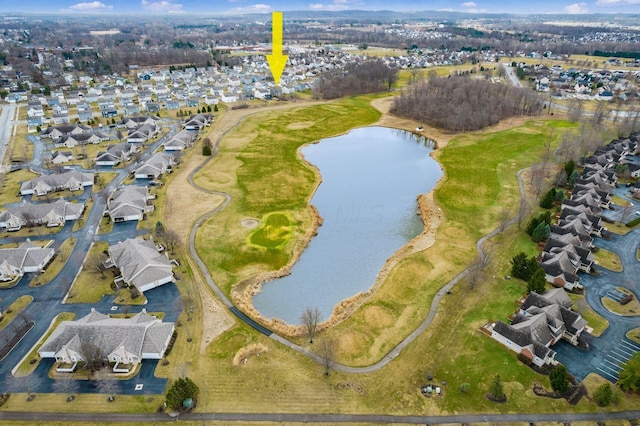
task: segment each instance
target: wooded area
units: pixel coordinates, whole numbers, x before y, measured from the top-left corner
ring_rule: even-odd
[[[512,87],[508,85],[492,83],[488,81],[462,76],[451,76],[449,77],[432,77],[428,81],[415,84],[395,99],[391,110],[393,114],[414,119],[436,127],[454,131],[468,131],[481,129],[495,124],[500,120],[508,117],[524,115],[530,116],[540,114],[544,102],[534,93],[525,89]]]
[[[348,65],[343,69],[336,70],[322,75],[318,80],[314,88],[314,98],[334,99],[340,97],[379,92],[390,90],[392,86],[397,80],[397,69],[390,68],[383,62],[379,60],[361,62]]]

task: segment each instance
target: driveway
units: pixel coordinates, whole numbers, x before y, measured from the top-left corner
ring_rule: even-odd
[[[35,274],[26,274],[14,288],[0,290],[0,306],[3,310],[22,295],[30,295],[34,299],[23,312],[25,317],[35,322],[34,326],[0,363],[0,388],[12,392],[23,392],[31,387],[33,392],[51,392],[54,381],[48,378],[47,372],[53,363],[47,360],[43,361],[31,376],[37,379],[25,380],[15,380],[10,372],[29,352],[48,328],[54,318],[61,312],[72,312],[79,318],[89,313],[93,306],[102,313],[119,312],[122,308],[114,303],[115,296],[111,295],[106,296],[96,304],[66,304],[62,303],[93,241],[106,241],[110,244],[114,244],[125,239],[145,234],[147,230],[137,230],[137,222],[128,222],[115,224],[111,233],[97,236],[95,232],[102,217],[106,202],[100,197],[94,197],[94,206],[85,218],[85,225],[77,231],[73,231],[73,222],[68,222],[57,234],[29,237],[33,240],[54,240],[53,247],[57,249],[67,239],[71,237],[76,238],[76,243],[65,265],[57,276],[46,285],[36,288],[29,287],[30,281],[34,278]],[[164,322],[176,322],[182,308],[178,288],[173,283],[145,292],[148,302],[145,306],[132,306],[129,312],[133,314],[139,312],[143,307],[150,312],[165,312]],[[153,372],[158,361],[144,361],[139,373],[132,379],[119,381],[120,387],[119,393],[132,394],[162,394],[168,380],[154,377]],[[41,172],[50,172],[42,168],[42,156],[45,150],[44,145],[38,137],[30,136],[28,140],[35,145],[34,153],[38,155],[30,165],[34,170]],[[172,125],[166,135],[147,147],[145,152],[138,161],[145,161],[168,138],[172,137],[178,130],[178,125]],[[107,187],[111,191],[120,186],[137,165],[132,163],[123,168],[111,169],[119,174]],[[92,189],[86,188],[84,193],[70,198],[85,202],[92,194]],[[79,381],[81,391],[99,392],[86,381]],[[0,244],[20,242],[25,240],[8,236],[0,239]],[[9,326],[0,332],[0,338],[7,333],[14,333]],[[30,386],[30,380],[36,386]]]
[[[634,353],[640,350],[640,346],[626,338],[626,334],[630,329],[640,326],[640,320],[639,316],[625,317],[614,314],[605,308],[601,299],[605,296],[613,298],[619,297],[616,286],[628,288],[634,292],[636,297],[640,296],[640,263],[637,259],[636,251],[640,243],[640,227],[623,236],[612,234],[610,240],[599,238],[594,241],[596,246],[616,253],[620,258],[623,268],[623,272],[614,272],[596,265],[599,275],[581,274],[580,281],[585,287],[585,299],[594,311],[609,321],[609,326],[600,337],[585,335],[590,344],[589,350],[581,350],[563,341],[554,347],[557,352],[556,358],[565,365],[568,369],[577,379],[581,380],[592,372],[599,374],[608,380],[615,383],[622,363],[626,362]],[[618,195],[624,196],[625,188],[617,188],[614,192]],[[640,210],[640,202],[626,198],[633,203],[636,210]]]

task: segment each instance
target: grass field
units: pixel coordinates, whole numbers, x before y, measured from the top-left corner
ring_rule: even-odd
[[[321,367],[239,324],[218,338],[191,368],[202,383],[221,382],[226,386],[207,386],[208,397],[200,410],[273,411],[274,407],[265,401],[278,398],[278,411],[414,413],[568,411],[568,405],[562,400],[544,400],[532,397],[532,381],[539,381],[549,388],[548,380],[517,362],[515,354],[477,330],[489,320],[504,319],[516,309],[515,301],[526,292],[526,283],[502,278],[510,272],[509,259],[520,250],[533,255],[537,248],[523,232],[512,226],[488,243],[493,259],[481,284],[471,290],[463,280],[442,302],[432,326],[387,367],[375,373],[356,375],[334,373],[323,379]],[[476,133],[454,137],[445,148],[435,153],[446,174],[436,191],[436,199],[445,216],[433,247],[404,259],[391,272],[384,285],[345,322],[322,334],[317,340],[330,337],[338,340],[338,361],[351,365],[368,365],[378,360],[422,321],[437,290],[472,261],[476,239],[498,225],[500,212],[506,205],[514,215],[518,206],[517,172],[542,156],[542,144],[553,129],[570,128],[569,122],[532,120],[525,125],[496,133]],[[198,234],[198,248],[216,280],[227,292],[234,283],[256,272],[275,269],[287,261],[289,246],[299,238],[299,229],[309,224],[294,213],[303,209],[313,189],[313,176],[292,154],[303,142],[320,138],[316,124],[334,116],[323,106],[283,113],[276,122],[270,113],[250,118],[224,139],[219,156],[195,178],[200,185],[230,193],[235,201],[211,219]],[[254,230],[243,229],[239,223],[246,217],[260,218],[264,224],[273,212],[289,212],[293,226],[291,241],[281,250],[271,252],[247,247],[246,241]],[[491,377],[498,372],[502,375],[510,402],[498,406],[485,399]],[[231,364],[235,353],[253,342],[266,345],[270,351],[237,368]],[[427,373],[447,382],[443,398],[424,398],[418,390]],[[296,143],[271,139],[278,129],[286,134],[306,130]],[[595,409],[592,403],[584,399],[574,410],[587,411]],[[472,392],[463,395],[458,389],[462,382],[471,383]],[[289,177],[278,176],[285,163],[292,169]],[[246,381],[253,383],[250,395],[245,392]],[[295,342],[315,350],[301,338]],[[296,188],[290,188],[288,182],[298,182]],[[288,155],[279,149],[292,150]]]
[[[275,248],[287,242],[290,237],[291,222],[287,216],[287,215],[280,213],[273,213],[266,216],[264,223],[251,234],[249,238],[252,244],[266,248]]]
[[[295,246],[311,223],[311,216],[307,203],[315,186],[319,181],[316,171],[300,160],[296,150],[305,144],[330,136],[342,133],[354,127],[374,123],[380,114],[368,105],[368,98],[351,98],[324,105],[291,109],[284,112],[265,112],[249,117],[221,144],[219,154],[194,178],[197,183],[206,188],[225,191],[233,196],[232,203],[206,223],[197,234],[197,250],[207,265],[217,265],[210,269],[217,283],[228,292],[238,279],[253,274],[258,270],[275,270],[287,264],[292,256]],[[287,216],[290,222],[289,239],[275,245],[263,239],[264,234],[258,233],[254,238],[270,247],[246,243],[252,230],[243,227],[240,222],[247,217],[263,219],[276,212]]]
[[[2,321],[0,321],[0,331],[6,327],[33,301],[33,297],[29,295],[24,295],[19,297],[10,305],[5,308],[3,312]]]

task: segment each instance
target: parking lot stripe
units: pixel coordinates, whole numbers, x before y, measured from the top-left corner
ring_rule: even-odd
[[[610,377],[609,378],[613,379],[614,382],[618,380],[618,377],[615,376],[603,370],[599,367],[597,367],[597,371],[598,370],[603,374],[606,376]],[[606,379],[608,377],[605,377],[605,378]]]
[[[614,352],[612,354],[611,352],[608,356],[613,359],[620,362],[622,364],[626,364],[626,362],[628,359],[628,358]],[[615,355],[617,356],[614,356]]]
[[[610,369],[615,371],[617,374],[620,370],[620,366],[616,363],[614,363],[605,359],[601,364],[602,366]],[[609,367],[604,364],[605,363],[607,363],[613,366],[614,367]]]
[[[631,350],[635,352],[640,351],[640,345],[627,341],[623,341],[621,342],[624,347],[627,347],[631,349]]]

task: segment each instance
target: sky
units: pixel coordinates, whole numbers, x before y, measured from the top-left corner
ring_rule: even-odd
[[[452,11],[474,13],[535,13],[574,14],[597,13],[640,13],[640,0],[542,0],[536,1],[516,0],[396,0],[392,1],[386,0],[32,0],[25,2],[18,2],[10,0],[0,0],[0,12],[53,12],[86,14],[143,13],[171,14],[182,13],[239,14],[244,13],[268,13],[274,11],[315,11],[368,10],[421,11],[425,10]]]

